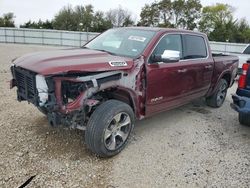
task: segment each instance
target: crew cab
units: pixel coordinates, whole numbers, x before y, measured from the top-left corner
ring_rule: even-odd
[[[13,78],[10,83],[12,88],[17,87],[17,101],[27,101],[33,104],[48,117],[49,123],[53,126],[61,125],[85,130],[85,141],[88,148],[93,152],[102,157],[108,157],[118,154],[125,146],[136,121],[158,113],[178,107],[200,97],[205,97],[208,105],[214,107],[220,107],[224,102],[228,89],[233,83],[237,73],[238,60],[236,56],[212,54],[206,34],[184,30],[159,28],[129,27],[111,29],[101,34],[79,49],[71,49],[34,53],[15,59],[11,68]]]
[[[231,103],[231,107],[239,113],[239,122],[243,125],[245,125],[250,126],[250,60],[248,60],[242,67],[242,73],[239,79],[238,84],[238,88],[235,95],[232,96],[233,100],[233,103]]]

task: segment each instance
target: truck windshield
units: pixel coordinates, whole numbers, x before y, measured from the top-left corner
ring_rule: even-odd
[[[139,56],[143,51],[146,47],[150,40],[151,40],[155,33],[154,31],[148,31],[139,29],[125,28],[119,28],[115,29],[111,29],[101,34],[84,46],[86,48],[103,51],[110,53],[114,55],[126,56],[134,58]]]

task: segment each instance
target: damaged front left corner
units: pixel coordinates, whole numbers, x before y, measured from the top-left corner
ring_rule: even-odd
[[[55,87],[52,89],[48,87],[45,80],[43,80],[43,77],[38,77],[37,86],[40,92],[39,91],[40,104],[42,104],[46,107],[52,110],[48,110],[48,116],[50,124],[54,126],[60,124],[64,124],[71,127],[78,128],[82,127],[91,113],[93,108],[104,99],[103,96],[98,96],[97,93],[102,91],[111,87],[115,87],[118,85],[118,81],[122,76],[122,72],[118,71],[113,71],[111,72],[106,72],[81,76],[63,76],[52,77],[54,78],[46,81],[49,82],[54,82],[53,86]],[[56,101],[50,101],[54,94]],[[46,91],[52,91],[52,93],[48,92],[48,95],[46,95]],[[43,103],[47,100],[46,104]],[[57,109],[54,107],[57,106]]]

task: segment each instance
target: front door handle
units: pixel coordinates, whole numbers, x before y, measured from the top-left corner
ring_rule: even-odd
[[[187,69],[180,69],[179,68],[178,73],[183,73],[187,72]]]
[[[212,68],[212,65],[207,65],[206,64],[205,69],[209,69]]]

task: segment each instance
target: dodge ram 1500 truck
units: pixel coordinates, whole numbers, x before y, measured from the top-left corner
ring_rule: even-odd
[[[42,113],[46,114],[49,122],[52,126],[63,125],[68,127],[85,130],[85,141],[88,148],[93,152],[102,157],[108,157],[118,154],[125,146],[132,130],[136,119],[140,120],[160,112],[175,108],[201,97],[205,97],[208,105],[214,107],[220,107],[224,102],[228,88],[232,85],[237,72],[238,60],[236,56],[212,54],[206,34],[183,30],[159,28],[130,27],[111,29],[101,34],[86,44],[82,48],[33,53],[13,60],[11,70],[13,77],[10,83],[10,88],[17,87],[17,101],[27,101],[34,104]]]

